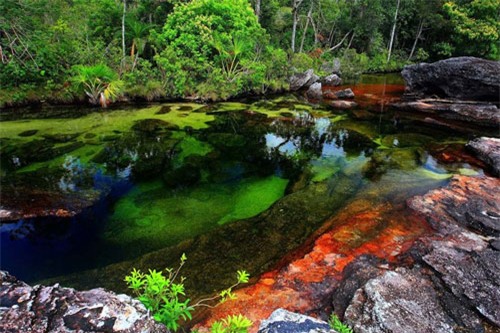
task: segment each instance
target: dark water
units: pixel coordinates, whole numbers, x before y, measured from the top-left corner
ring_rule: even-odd
[[[184,275],[189,276],[188,287],[202,294],[226,286],[236,269],[245,269],[255,276],[271,267],[289,252],[299,246],[331,216],[353,197],[363,195],[374,203],[384,201],[400,203],[410,196],[440,186],[456,173],[479,174],[483,172],[466,158],[462,158],[464,143],[471,137],[437,128],[430,128],[396,113],[387,107],[387,102],[399,97],[403,89],[399,77],[368,77],[354,88],[359,107],[347,111],[335,110],[327,105],[312,105],[295,96],[285,96],[274,99],[206,105],[192,104],[168,104],[113,110],[45,109],[40,113],[14,111],[2,115],[0,126],[1,154],[1,207],[4,218],[9,213],[25,217],[15,222],[7,221],[1,225],[1,268],[29,282],[55,282],[84,288],[102,286],[122,291],[124,287],[122,279],[132,267],[159,268],[174,266],[183,251],[189,256]],[[443,151],[459,156],[450,163],[439,160]],[[73,211],[81,213],[69,217]]]

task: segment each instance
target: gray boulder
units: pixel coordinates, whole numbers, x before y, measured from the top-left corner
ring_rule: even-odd
[[[87,332],[126,333],[142,332],[147,333],[167,333],[168,331],[165,326],[154,321],[142,303],[126,295],[118,295],[100,288],[86,291],[77,291],[71,288],[63,288],[57,284],[53,286],[45,286],[37,285],[32,287],[10,275],[4,271],[0,271],[0,332],[64,333],[76,332],[83,333]]]
[[[319,76],[315,75],[313,69],[308,69],[306,72],[295,74],[289,79],[290,86],[290,90],[293,91],[297,91],[301,89],[310,87],[311,85],[315,83],[319,80]]]
[[[459,57],[444,60],[433,63],[424,63],[408,66],[403,69],[402,75],[406,82],[407,92],[419,96],[434,96],[464,100],[489,101],[500,101],[500,62],[481,59],[473,57]]]
[[[323,84],[329,86],[337,86],[341,85],[342,81],[342,79],[336,74],[332,74],[323,78],[322,81]]]
[[[430,280],[417,271],[400,268],[395,271],[388,271],[381,276],[371,280],[361,288],[357,290],[350,305],[346,310],[344,320],[353,327],[356,333],[383,333],[390,332],[423,333],[433,332],[438,333],[460,332],[461,328],[457,328],[453,319],[448,315],[438,299],[438,294]]]
[[[306,94],[308,98],[318,100],[322,98],[322,85],[320,82],[316,82],[309,87],[306,93]]]
[[[336,333],[336,331],[332,330],[326,322],[307,316],[295,313],[282,309],[276,309],[268,319],[261,322],[258,333]]]

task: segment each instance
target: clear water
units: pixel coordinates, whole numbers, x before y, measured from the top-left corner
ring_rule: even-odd
[[[1,159],[1,207],[4,218],[1,227],[1,268],[29,282],[57,282],[82,288],[103,286],[119,291],[124,291],[123,277],[134,267],[146,269],[175,266],[181,254],[187,252],[188,260],[184,273],[189,277],[188,287],[201,295],[225,287],[232,281],[235,270],[245,269],[255,276],[272,267],[288,253],[302,244],[354,196],[364,195],[374,203],[384,201],[401,204],[408,197],[442,185],[455,173],[479,174],[483,171],[463,155],[463,146],[470,136],[429,127],[393,112],[385,103],[402,94],[401,81],[382,77],[371,78],[355,87],[359,107],[348,111],[335,110],[327,105],[312,105],[294,95],[265,100],[220,103],[212,105],[177,103],[103,110],[93,109],[60,108],[37,110],[12,110],[3,114],[0,125]],[[457,158],[451,163],[440,161],[441,151],[456,153]]]

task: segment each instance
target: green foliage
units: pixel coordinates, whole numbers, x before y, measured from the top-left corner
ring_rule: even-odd
[[[328,322],[329,326],[333,329],[339,333],[353,333],[353,330],[349,327],[340,321],[340,319],[333,313],[332,313]]]
[[[212,324],[211,329],[211,333],[247,333],[249,328],[254,323],[244,316],[240,315],[230,315],[221,321],[217,321]]]
[[[199,92],[197,88],[198,84],[207,82],[223,91],[229,87],[233,87],[231,94],[236,94],[244,90],[246,85],[243,78],[256,70],[252,68],[254,62],[258,57],[262,42],[266,41],[265,32],[258,23],[254,14],[247,1],[243,0],[195,0],[190,2],[177,4],[174,9],[173,13],[169,15],[161,33],[153,35],[157,46],[161,51],[154,59],[165,73],[167,88],[171,94],[180,96],[185,95],[195,95]]]
[[[205,306],[211,307],[208,302],[220,299],[220,303],[237,298],[232,291],[236,286],[248,282],[249,276],[247,272],[243,271],[237,271],[237,282],[232,286],[224,290],[218,296],[200,300],[195,305],[190,305],[190,299],[186,297],[184,285],[185,278],[179,275],[182,268],[186,262],[187,258],[184,253],[180,259],[180,264],[177,269],[167,268],[165,270],[166,276],[163,272],[149,269],[149,273],[144,273],[134,268],[129,275],[126,276],[124,280],[138,298],[152,314],[154,319],[164,324],[170,329],[176,331],[180,326],[179,321],[192,319],[192,313],[196,307]],[[225,329],[217,332],[246,332],[246,329],[252,324],[247,318],[240,316],[229,317],[221,323],[220,329]]]
[[[340,57],[342,77],[348,80],[354,80],[358,78],[364,72],[368,69],[368,65],[369,59],[365,53],[360,53],[362,54],[357,53],[355,49],[348,49],[344,51],[344,52],[341,58]]]
[[[107,66],[102,64],[91,66],[86,66],[80,65],[74,66],[74,70],[75,74],[72,78],[72,80],[79,89],[85,92],[88,97],[91,104],[98,105],[100,102],[102,106],[106,106],[107,100],[114,100],[121,95],[123,88],[123,81],[118,80],[118,76],[112,69]]]
[[[498,59],[498,45],[500,38],[500,23],[499,19],[500,7],[500,0],[472,0],[464,3],[459,1],[448,1],[443,6],[445,12],[450,18],[454,29],[457,48],[467,54],[477,54],[494,59]]]

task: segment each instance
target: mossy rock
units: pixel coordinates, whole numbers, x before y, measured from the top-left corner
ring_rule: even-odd
[[[24,131],[18,134],[18,136],[23,137],[29,137],[34,135],[39,132],[37,131],[39,130],[26,130],[28,131]]]
[[[94,133],[86,133],[84,136],[85,139],[92,139],[96,137],[97,135]]]
[[[136,122],[132,127],[133,130],[149,134],[155,134],[159,132],[171,130],[179,130],[179,126],[160,119],[143,119]]]
[[[184,105],[180,106],[176,109],[179,111],[192,111],[193,109],[193,107],[188,105]]]
[[[165,105],[161,107],[159,111],[156,112],[157,115],[161,115],[170,113],[172,110],[172,106],[170,105]]]

